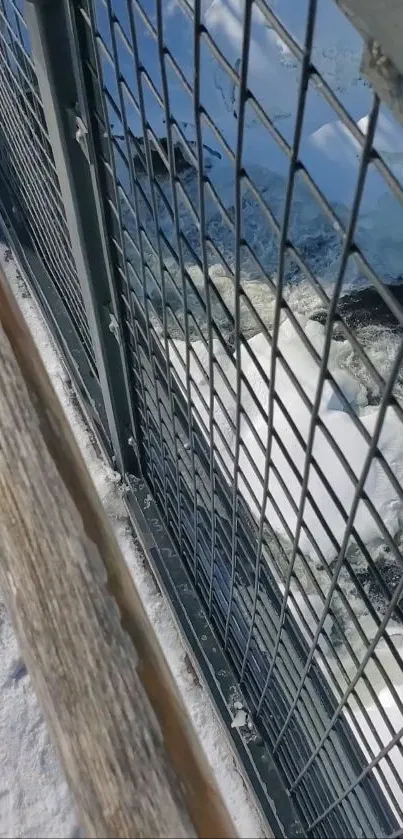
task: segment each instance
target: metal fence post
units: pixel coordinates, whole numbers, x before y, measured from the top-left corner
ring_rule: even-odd
[[[78,108],[79,98],[63,0],[26,0],[24,13],[28,26],[39,87],[62,195],[74,258],[91,334],[116,466],[121,473],[136,471],[136,456],[131,444],[133,431],[129,385],[129,377],[121,331],[120,311],[114,283],[113,271],[104,232],[94,163],[89,152],[90,145],[87,141],[87,128]]]

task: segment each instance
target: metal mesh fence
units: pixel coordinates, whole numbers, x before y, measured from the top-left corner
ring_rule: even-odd
[[[397,149],[383,151],[384,107],[368,85],[364,90],[366,118],[357,121],[343,83],[337,87],[317,45],[324,3],[304,0],[298,11],[300,26],[292,25],[286,9],[262,0],[246,0],[237,19],[234,4],[152,0],[79,0],[69,4],[71,28],[102,192],[104,221],[120,304],[135,445],[145,477],[218,640],[240,684],[248,713],[238,720],[242,735],[267,744],[306,833],[312,836],[400,836],[403,832],[402,501],[402,298],[399,268],[403,194]],[[22,163],[11,122],[6,122],[8,170],[14,172],[33,233],[45,249],[55,237],[21,182]],[[256,30],[265,32],[280,59],[266,85],[287,84],[275,107],[268,107],[263,87],[255,88]],[[25,148],[42,148],[50,162],[46,177],[53,173],[46,137],[31,132],[44,123],[31,78],[33,102],[28,101]],[[320,169],[320,152],[335,146],[352,171],[343,203],[332,194],[327,175],[341,181],[346,172],[330,154]],[[14,90],[14,112],[23,114],[18,91],[23,82],[13,68],[20,54],[11,51],[6,37],[5,95]],[[223,48],[222,31],[231,32],[237,44],[237,59]],[[212,106],[212,79],[227,117]],[[66,301],[71,297],[70,274],[62,272]],[[331,130],[314,127],[317,112]]]
[[[51,149],[30,46],[29,35],[24,17],[22,4],[11,0],[1,0],[0,16],[0,165],[12,202],[13,223],[29,237],[50,277],[59,296],[67,310],[76,329],[94,374],[96,369],[91,337],[71,249],[69,234],[56,170]]]
[[[189,78],[164,37],[167,12],[162,4],[81,3],[77,20],[88,81],[102,106],[92,114],[104,146],[102,157],[110,187],[107,195],[139,418],[143,468],[218,635],[241,682],[255,721],[273,750],[288,789],[297,803],[304,827],[313,835],[351,835],[394,834],[402,823],[401,732],[400,650],[388,628],[392,617],[399,624],[402,586],[399,527],[391,529],[369,486],[385,481],[389,496],[401,504],[401,482],[384,435],[400,433],[401,405],[400,384],[402,308],[396,294],[362,249],[356,232],[369,168],[379,172],[398,201],[403,197],[400,183],[374,147],[380,103],[375,95],[365,133],[360,130],[313,62],[316,2],[309,3],[304,41],[299,44],[265,2],[244,3],[241,59],[232,67],[202,20],[202,3],[180,3],[184,37],[192,38],[192,74]],[[355,139],[357,151],[356,188],[348,211],[340,217],[299,156],[307,101],[314,89]],[[288,140],[248,85],[248,61],[253,16],[258,12],[299,65],[299,93],[292,135]],[[393,319],[394,350],[386,366],[379,371],[359,331],[343,313],[347,306],[341,294],[352,260]],[[267,136],[267,161],[274,143],[287,161],[288,171],[273,202],[242,161],[252,111],[255,123]],[[335,253],[333,282],[324,284],[315,271],[315,253],[298,245],[298,215],[305,200],[315,204],[323,235],[331,237]],[[237,127],[231,146],[203,98],[203,75],[210,60],[222,68],[233,88]],[[373,390],[376,407],[369,421],[357,408],[331,363],[336,331],[349,363]],[[213,134],[222,156],[227,156],[232,197],[229,206],[208,167]],[[298,281],[309,285],[311,311],[318,310],[316,335],[304,328],[298,307]],[[181,113],[176,114],[170,93],[178,83],[188,98],[195,139],[187,139]],[[313,369],[313,386],[308,388],[287,348],[286,332],[292,333],[305,364]],[[375,555],[366,543],[365,517],[372,519],[381,551]],[[383,576],[381,554],[386,550],[393,557],[394,579]],[[342,413],[335,417],[323,411],[323,399],[334,399]],[[140,54],[147,34],[156,49],[145,56]],[[265,280],[257,302],[251,277]],[[270,240],[272,265],[260,244],[262,237]],[[385,710],[381,691],[386,691],[391,701]],[[344,448],[351,433],[354,452]]]

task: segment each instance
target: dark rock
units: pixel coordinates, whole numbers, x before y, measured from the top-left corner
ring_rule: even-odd
[[[339,300],[334,326],[334,340],[343,340],[342,330],[337,326],[337,315],[341,316],[348,326],[354,329],[374,324],[394,329],[402,329],[402,324],[374,287],[368,287],[345,294]],[[403,306],[403,285],[385,285],[385,287],[399,304]],[[325,325],[327,316],[327,311],[323,309],[311,314],[311,319]]]
[[[324,326],[326,322],[327,317],[327,313],[325,310],[321,310],[310,315],[310,320],[312,320],[316,322],[318,322]]]
[[[169,171],[160,152],[152,142],[150,142],[150,150],[152,163],[154,174],[163,177],[169,177]],[[176,172],[179,174],[194,168],[184,154],[179,144],[174,144],[174,152]],[[144,137],[136,138],[136,146],[140,152],[134,155],[134,164],[138,173],[146,173],[146,158],[144,146]],[[166,158],[168,158],[168,143],[166,137],[159,137],[158,142],[159,146]]]
[[[161,150],[168,160],[168,143],[166,137],[159,137],[158,142],[161,151],[150,140],[150,150],[154,174],[163,177],[169,176],[169,171],[162,157]],[[185,155],[180,143],[176,142],[174,145],[174,153],[176,173],[179,174],[191,171],[196,173],[196,169]],[[146,173],[146,160],[143,137],[136,137],[135,142],[138,153],[134,155],[134,162],[138,173]],[[209,154],[207,155],[221,160],[221,154],[204,143],[202,148]],[[196,157],[197,149],[195,141],[187,141],[189,145]],[[212,165],[208,159],[203,161],[206,170]]]
[[[340,298],[338,306],[338,311],[349,326],[355,328],[375,324],[391,328],[397,328],[402,326],[402,325],[386,303],[373,286],[352,292]],[[403,285],[385,285],[385,287],[399,304],[403,306]]]
[[[391,594],[395,591],[401,579],[402,571],[401,563],[392,555],[387,546],[383,546],[379,554],[376,558],[376,565],[380,576],[384,585],[377,579],[369,565],[355,565],[354,569],[357,577],[371,601],[373,606],[377,611],[379,616],[382,618],[386,611],[390,597],[386,595],[384,587],[385,585]],[[395,620],[402,622],[402,597],[398,602],[398,607],[395,611],[394,616]]]

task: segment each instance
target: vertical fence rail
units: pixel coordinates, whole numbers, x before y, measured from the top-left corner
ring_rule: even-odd
[[[62,0],[46,3],[26,0],[25,15],[29,29],[39,88],[62,194],[74,257],[90,329],[116,466],[121,473],[135,472],[133,447],[128,443],[132,435],[127,379],[127,368],[121,332],[120,314],[111,269],[107,243],[103,233],[102,213],[95,168],[92,140],[80,104],[65,10]]]

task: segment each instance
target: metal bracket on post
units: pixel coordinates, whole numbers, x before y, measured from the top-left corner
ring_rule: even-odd
[[[379,97],[394,113],[401,123],[403,123],[403,76],[397,69],[391,60],[386,56],[381,47],[376,41],[371,41],[366,45],[363,56],[361,67],[361,72],[372,85]]]
[[[336,0],[337,3],[366,41],[376,41],[381,47],[384,54],[394,65],[399,72],[403,74],[403,53],[402,49],[403,31],[403,5],[401,0]]]
[[[335,0],[363,37],[365,45],[361,70],[363,74],[371,84],[382,101],[388,105],[402,123],[403,121],[403,5],[402,0]]]
[[[120,347],[121,343],[121,338],[119,325],[117,320],[115,316],[112,312],[109,312],[109,331],[114,335],[115,339]]]
[[[67,108],[67,113],[69,118],[69,122],[71,130],[71,136],[74,137],[84,154],[88,162],[91,163],[88,140],[88,129],[79,113],[78,113],[76,108]]]
[[[128,368],[124,346],[116,341],[110,326],[111,315],[120,335],[120,311],[114,281],[114,275],[104,227],[96,174],[91,156],[88,130],[82,115],[78,110],[79,94],[64,0],[25,0],[25,16],[29,31],[39,88],[62,195],[74,258],[91,335],[113,451],[118,469],[121,473],[136,473],[138,469],[133,448],[127,442],[133,433],[133,426]]]

